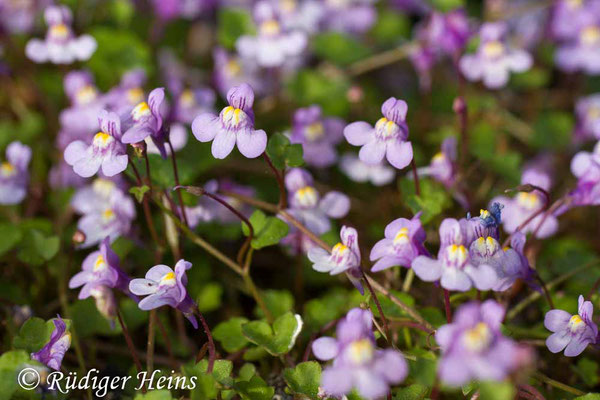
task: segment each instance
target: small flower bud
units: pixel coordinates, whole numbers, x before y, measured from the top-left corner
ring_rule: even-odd
[[[80,244],[86,241],[86,236],[82,231],[78,230],[73,234],[72,240],[74,244]]]
[[[462,114],[466,112],[467,111],[467,107],[466,102],[465,102],[463,97],[457,97],[454,99],[453,106],[453,111],[457,114]]]

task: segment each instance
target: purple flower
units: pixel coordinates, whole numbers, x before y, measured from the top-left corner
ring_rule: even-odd
[[[472,242],[469,248],[469,256],[474,266],[478,267],[485,265],[492,267],[497,275],[497,281],[492,289],[496,291],[503,291],[508,289],[521,274],[523,263],[521,256],[525,238],[523,234],[518,232],[521,236],[522,243],[520,245],[521,255],[512,249],[503,250],[497,240],[490,236],[485,237],[480,237]]]
[[[195,117],[200,114],[214,111],[215,95],[212,89],[205,87],[200,87],[193,89],[185,89],[178,93],[172,111],[172,116],[175,121],[187,124],[191,124]]]
[[[186,146],[188,139],[188,135],[187,128],[182,124],[178,123],[174,123],[170,125],[169,132],[169,138],[175,152],[182,150]],[[156,145],[148,136],[145,140],[146,144],[146,150],[148,154],[161,154],[161,150]],[[171,151],[169,147],[165,147],[166,154],[170,156]]]
[[[442,143],[440,152],[434,155],[429,166],[420,168],[418,170],[419,176],[431,176],[436,180],[444,185],[448,189],[454,186],[456,178],[456,173],[457,145],[455,136],[452,136],[445,139]]]
[[[552,12],[551,28],[551,32],[555,39],[562,40],[568,40],[576,38],[580,27],[584,24],[587,19],[586,14],[592,12],[591,7],[593,2],[584,0],[557,0],[554,4]]]
[[[544,206],[546,200],[545,195],[537,190],[527,192],[520,192],[513,198],[509,198],[505,196],[500,196],[493,199],[492,202],[497,202],[503,205],[503,226],[505,231],[510,234],[516,231],[518,227],[522,224],[534,214],[540,211]],[[541,213],[520,229],[524,233],[533,232],[537,230],[536,238],[546,238],[553,235],[558,230],[558,219],[553,215],[545,215],[545,213]],[[521,180],[522,184],[530,184],[538,186],[546,190],[550,188],[551,177],[545,172],[540,170],[531,169],[524,172]]]
[[[91,145],[87,145],[82,141],[75,141],[68,145],[64,152],[64,159],[68,164],[73,166],[74,171],[79,175],[83,177],[90,177],[97,173],[100,168],[105,176],[110,177],[118,174],[122,172],[127,168],[128,160],[125,146],[120,142],[121,136],[120,120],[117,114],[111,112],[103,111],[98,118],[101,131],[95,134]]]
[[[287,173],[285,179],[285,185],[288,191],[289,212],[303,223],[310,230],[316,234],[320,235],[330,230],[331,224],[329,218],[333,218],[338,219],[344,217],[348,212],[350,208],[350,200],[345,194],[335,191],[328,192],[323,198],[320,198],[319,192],[315,189],[312,176],[306,170],[299,168],[292,168]]]
[[[571,170],[574,176],[578,178],[577,187],[569,195],[572,200],[573,205],[577,206],[590,205],[596,205],[600,204],[600,141],[595,146],[593,152],[581,151],[574,156],[571,162]],[[566,211],[567,207],[560,212]]]
[[[236,144],[240,152],[247,158],[254,158],[260,156],[265,150],[267,142],[267,136],[264,130],[254,130],[254,114],[252,108],[254,100],[254,93],[250,85],[244,83],[229,90],[227,97],[229,105],[222,110],[219,116],[209,113],[201,114],[195,118],[192,124],[192,131],[197,140],[204,142],[213,141],[211,149],[214,157],[218,159],[222,159],[228,156]]]
[[[439,377],[445,384],[453,386],[461,386],[473,380],[484,380],[500,381],[516,370],[523,362],[529,352],[501,334],[500,328],[505,312],[504,308],[494,300],[488,300],[482,303],[472,302],[462,305],[455,314],[452,323],[442,326],[436,331],[435,338],[441,349],[441,358],[438,368]]]
[[[214,66],[213,71],[213,77],[215,84],[222,96],[226,97],[229,90],[234,87],[239,86],[244,83],[248,83],[254,90],[258,94],[264,92],[265,84],[259,78],[259,68],[255,63],[237,56],[228,54],[223,48],[217,47],[213,52]]]
[[[186,288],[187,282],[186,270],[191,268],[192,264],[182,259],[177,262],[174,270],[165,265],[156,265],[146,272],[145,279],[132,279],[129,285],[129,290],[133,293],[140,296],[149,295],[139,302],[139,308],[146,311],[158,308],[164,305],[168,305],[181,311],[197,330],[198,326],[197,321],[194,315],[196,305],[187,292]]]
[[[329,337],[322,337],[314,341],[312,345],[312,350],[316,358],[325,361],[333,359],[332,365],[325,368],[321,377],[321,387],[327,394],[338,398],[356,389],[359,395],[365,399],[372,400],[385,396],[389,392],[389,387],[403,381],[408,374],[408,366],[403,356],[397,350],[389,349],[377,349],[375,340],[372,330],[372,315],[371,311],[354,308],[349,311],[345,318],[339,322],[336,329],[337,339]]]
[[[547,338],[546,343],[549,350],[553,353],[558,353],[564,350],[564,355],[568,357],[575,357],[582,353],[589,344],[594,344],[598,343],[598,326],[592,321],[593,309],[593,304],[589,301],[584,301],[584,297],[580,295],[578,301],[578,314],[572,315],[565,311],[554,309],[547,312],[544,321],[544,326],[553,333]]]
[[[39,351],[31,354],[31,358],[55,370],[60,370],[62,361],[65,354],[69,348],[71,343],[71,336],[67,329],[65,322],[58,315],[58,318],[53,320],[55,328],[52,333],[49,342],[42,347]]]
[[[461,9],[457,9],[447,13],[433,12],[424,26],[419,30],[418,37],[426,42],[428,46],[432,46],[437,54],[440,52],[449,56],[456,56],[465,46],[471,34],[471,32],[465,11]]]
[[[195,19],[201,14],[213,8],[216,3],[216,0],[152,0],[154,11],[157,16],[164,20],[168,20],[180,17],[187,19]]]
[[[297,30],[287,30],[281,23],[280,17],[277,11],[269,1],[258,1],[254,7],[254,18],[258,28],[258,33],[256,36],[244,35],[238,38],[236,44],[236,49],[241,56],[255,62],[260,66],[265,68],[280,67],[287,63],[293,62],[299,57],[306,47],[307,43],[307,37],[305,33]]]
[[[383,162],[379,164],[373,165],[367,164],[362,161],[355,155],[351,153],[346,153],[341,158],[339,166],[343,173],[355,182],[370,182],[376,186],[382,186],[392,182],[395,176],[395,169],[390,167]]]
[[[583,139],[591,138],[600,139],[600,94],[595,94],[580,99],[577,101],[575,111],[577,118],[577,124],[575,130],[576,137]]]
[[[418,255],[429,255],[423,244],[426,238],[426,234],[422,226],[420,219],[420,212],[411,219],[401,218],[396,219],[386,226],[385,231],[385,238],[377,242],[372,249],[370,255],[370,261],[377,261],[370,270],[373,272],[378,272],[394,266],[401,266],[410,268],[412,262]]]
[[[313,269],[319,272],[326,272],[332,275],[336,275],[345,272],[350,280],[362,295],[364,291],[360,279],[362,276],[360,268],[361,257],[360,250],[358,246],[358,236],[357,232],[354,228],[343,226],[340,232],[341,242],[337,243],[332,249],[331,253],[320,247],[313,247],[308,250],[308,259],[313,263]]]
[[[106,101],[111,109],[120,115],[124,115],[130,113],[133,108],[144,101],[145,94],[143,87],[145,84],[147,79],[145,71],[140,68],[128,71],[122,75],[119,85],[110,90],[106,95]]]
[[[355,122],[348,125],[344,130],[344,135],[346,139],[350,144],[362,147],[359,153],[359,158],[367,164],[377,164],[381,162],[385,156],[392,166],[398,169],[404,168],[412,161],[413,155],[412,143],[408,141],[408,127],[405,120],[408,107],[405,101],[391,97],[383,103],[381,110],[384,117],[379,119],[374,127],[368,123],[363,121]]]
[[[50,62],[56,64],[68,64],[78,61],[83,61],[88,60],[97,48],[97,44],[94,38],[89,35],[82,35],[76,38],[71,30],[72,15],[71,11],[65,6],[55,6],[53,5],[46,8],[44,14],[45,19],[48,29],[45,40],[35,39],[31,39],[26,46],[25,51],[28,58],[37,63]]]
[[[78,190],[71,200],[71,204],[75,211],[82,215],[77,224],[78,229],[84,233],[87,239],[79,246],[85,248],[98,244],[108,236],[111,242],[120,236],[130,232],[132,222],[136,215],[134,201],[111,181],[99,178],[90,185]]]
[[[377,19],[377,11],[372,0],[353,0],[345,1],[327,0],[323,2],[324,4],[324,9],[322,22],[325,29],[356,34],[362,34],[369,30],[375,23]]]
[[[600,73],[600,19],[599,15],[600,11],[600,5],[596,2],[590,2],[590,6],[587,8],[585,13],[576,21],[570,21],[571,24],[576,23],[577,30],[574,38],[567,41],[560,45],[555,54],[555,61],[560,68],[568,72],[582,71],[587,74],[596,75]]]
[[[123,122],[123,128],[124,132],[121,139],[122,143],[131,144],[138,143],[150,137],[158,148],[161,150],[161,155],[166,158],[166,151],[164,145],[164,137],[162,137],[163,118],[161,112],[161,106],[163,103],[165,94],[163,88],[156,88],[150,92],[147,102],[143,101],[137,104],[131,111],[127,117]]]
[[[417,256],[412,263],[412,268],[420,279],[431,282],[440,280],[441,286],[448,290],[461,291],[467,291],[474,287],[480,290],[489,290],[496,285],[498,277],[493,267],[487,264],[475,265],[469,254],[466,241],[467,233],[458,221],[454,219],[445,219],[440,226],[439,232],[441,243],[437,260],[423,255]]]
[[[31,159],[32,152],[30,147],[20,142],[16,141],[10,143],[6,149],[6,160],[0,166],[0,204],[8,205],[20,203],[24,198],[27,192],[27,187],[29,180],[28,166]]]
[[[529,69],[532,64],[532,56],[524,50],[510,47],[506,37],[506,24],[502,22],[494,23],[483,23],[480,29],[480,44],[476,53],[463,55],[459,63],[460,70],[467,79],[471,81],[477,81],[482,80],[485,86],[492,89],[497,89],[505,86],[509,79],[510,72],[523,72]]]
[[[72,289],[83,286],[79,294],[78,298],[83,299],[87,298],[91,295],[93,290],[100,286],[111,288],[116,288],[122,291],[126,294],[131,295],[128,288],[130,279],[124,271],[120,267],[120,262],[118,257],[111,248],[109,238],[105,238],[101,243],[98,251],[94,251],[85,258],[82,265],[82,271],[74,275],[69,282],[69,288]]]
[[[70,143],[75,140],[81,140],[88,142],[91,135],[98,127],[98,116],[104,109],[108,108],[107,96],[101,94],[95,84],[92,76],[88,71],[80,70],[67,73],[64,79],[64,89],[71,102],[71,106],[60,113],[60,120],[61,130],[58,137],[58,145],[62,150]]]
[[[535,282],[536,271],[531,268],[528,260],[524,253],[524,248],[526,241],[526,235],[519,231],[514,233],[511,237],[510,247],[505,248],[502,250],[504,254],[502,262],[496,266],[496,272],[498,276],[498,282],[493,289],[495,291],[504,291],[509,289],[517,279],[521,279],[535,290],[540,290],[539,286]]]
[[[293,124],[290,137],[292,143],[302,143],[304,160],[309,165],[321,168],[329,166],[335,163],[337,159],[337,155],[335,147],[343,138],[344,122],[338,118],[324,118],[320,107],[315,105],[305,108],[301,108],[296,111],[294,115]]]
[[[49,3],[49,0],[21,1],[16,1],[2,0],[0,3],[0,27],[9,33],[28,33],[34,26],[37,13]]]

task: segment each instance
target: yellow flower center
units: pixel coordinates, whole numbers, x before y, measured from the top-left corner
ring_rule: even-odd
[[[245,116],[245,115],[244,111],[238,108],[234,108],[233,106],[227,106],[223,111],[223,117],[224,121],[225,121],[234,126],[234,127],[238,125]]]
[[[290,13],[296,10],[297,6],[297,2],[294,0],[281,0],[281,6],[280,4],[281,9],[285,12]]]
[[[600,106],[596,105],[591,105],[588,109],[587,111],[587,115],[588,119],[595,120],[600,118]]]
[[[96,260],[93,270],[96,271],[102,270],[106,268],[107,265],[103,256],[101,255],[99,255]]]
[[[143,101],[141,102],[135,106],[131,113],[132,116],[135,121],[139,121],[140,120],[144,117],[151,115],[151,111],[147,103],[148,102]]]
[[[579,8],[582,4],[582,0],[567,0],[566,3],[569,9],[570,8],[572,10]]]
[[[242,70],[240,63],[233,59],[228,61],[225,67],[225,69],[228,75],[233,76],[239,76]]]
[[[381,117],[377,122],[375,126],[377,131],[383,138],[387,138],[395,136],[399,128],[397,124],[393,120],[389,120],[385,117]]]
[[[144,92],[142,88],[138,87],[134,87],[136,88],[131,88],[127,90],[126,94],[127,100],[129,104],[137,104],[143,101],[144,96]]]
[[[324,128],[322,123],[320,122],[316,122],[307,126],[305,130],[305,134],[308,140],[311,141],[315,141],[323,137],[324,133]]]
[[[538,209],[541,203],[539,197],[533,192],[519,192],[517,195],[517,202],[520,206],[529,210]]]
[[[307,207],[311,207],[316,205],[318,200],[318,194],[314,187],[310,186],[305,186],[297,191],[295,195],[296,198],[301,205]]]
[[[332,254],[338,255],[342,255],[347,251],[350,249],[345,245],[343,243],[339,242],[332,248]]]
[[[568,324],[569,327],[573,332],[577,330],[584,322],[582,318],[578,315],[576,314],[571,317]]]
[[[279,34],[281,30],[279,23],[275,20],[270,20],[263,22],[260,26],[260,31],[262,35],[274,36]]]
[[[476,352],[483,350],[488,347],[492,339],[492,333],[487,324],[483,322],[479,322],[475,327],[465,332],[464,337],[464,345],[470,350]]]
[[[100,178],[96,178],[98,179],[95,179],[92,185],[93,189],[94,192],[106,197],[112,192],[115,187],[115,183],[109,180]]]
[[[432,162],[439,162],[444,161],[446,157],[445,156],[442,152],[437,152],[432,158]]]
[[[587,46],[594,46],[600,42],[600,28],[597,26],[588,26],[582,30],[580,37],[583,44]]]
[[[112,209],[108,208],[102,212],[102,217],[105,222],[107,222],[114,218],[114,212]]]
[[[372,343],[369,339],[362,339],[352,342],[349,346],[348,353],[350,358],[353,363],[358,364],[363,364],[368,362],[372,360],[375,351],[374,347]]]
[[[195,99],[194,94],[191,90],[187,89],[181,93],[180,98],[181,103],[186,107],[191,107],[195,105]]]
[[[94,146],[102,148],[105,148],[114,140],[111,135],[108,134],[103,132],[98,132],[94,137],[93,142]]]
[[[403,245],[408,243],[409,241],[409,236],[408,234],[409,232],[408,228],[404,227],[399,230],[396,235],[393,241],[394,246],[395,245]]]
[[[174,272],[169,272],[162,277],[160,281],[160,285],[164,285],[173,286],[176,284],[176,277]]]
[[[462,265],[467,259],[468,252],[465,246],[461,245],[453,244],[448,247],[447,253],[449,261],[457,263],[458,265]]]
[[[490,236],[486,238],[480,237],[475,241],[477,251],[481,254],[490,256],[496,253],[500,247],[499,243],[495,239]]]
[[[13,166],[10,162],[4,161],[6,162],[2,162],[0,169],[3,176],[11,176],[15,174],[16,174],[16,169],[14,165]]]
[[[77,91],[76,95],[75,95],[77,103],[81,105],[89,104],[90,103],[97,98],[97,91],[95,87],[91,85],[85,85]]]
[[[61,24],[52,25],[49,29],[49,33],[52,38],[57,39],[65,39],[68,37],[69,33],[69,29],[66,25],[61,23]]]
[[[483,48],[483,52],[486,57],[491,58],[496,58],[500,56],[504,53],[504,46],[500,41],[494,40],[488,42],[484,44]]]

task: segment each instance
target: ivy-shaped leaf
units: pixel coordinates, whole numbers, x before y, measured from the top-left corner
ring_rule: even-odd
[[[133,187],[129,189],[129,192],[135,196],[136,200],[140,203],[143,201],[145,193],[149,191],[150,188],[146,185],[142,185],[144,186],[139,186]]]
[[[291,144],[289,138],[279,132],[270,137],[267,145],[266,152],[276,168],[281,169],[285,168],[286,166],[291,167],[297,167],[303,165],[303,150],[301,144]]]
[[[282,238],[286,236],[289,230],[289,226],[279,218],[267,216],[260,210],[256,210],[249,219],[254,231],[254,236],[251,245],[254,249],[261,249],[261,248],[277,244]],[[245,223],[242,223],[242,227],[244,235],[249,236],[249,230]]]
[[[253,321],[242,325],[242,331],[244,335],[249,341],[262,347],[271,354],[276,356],[285,354],[291,350],[303,326],[303,322],[300,315],[288,312],[278,318],[274,321],[273,326],[264,321]]]
[[[215,340],[219,341],[221,345],[227,352],[232,353],[236,352],[247,346],[248,341],[242,332],[242,325],[248,322],[247,318],[239,317],[235,317],[217,325],[212,333]]]
[[[14,337],[13,342],[13,347],[17,349],[23,349],[30,353],[39,351],[49,340],[52,333],[55,327],[53,320],[48,321],[35,317],[31,317],[21,327],[17,336]]]
[[[319,384],[321,379],[321,367],[319,363],[314,361],[299,363],[295,368],[289,368],[284,371],[284,378],[291,390],[297,394],[302,394],[311,398],[312,399],[318,399]]]

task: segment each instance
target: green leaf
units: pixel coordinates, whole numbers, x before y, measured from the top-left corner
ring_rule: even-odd
[[[25,350],[30,353],[39,351],[49,340],[52,333],[55,327],[53,321],[51,320],[47,322],[40,318],[32,317],[27,320],[21,327],[18,335],[13,338],[13,348]]]
[[[580,376],[586,385],[591,388],[595,387],[599,382],[598,363],[588,358],[581,358],[574,367],[572,364],[571,368],[576,374]]]
[[[273,387],[268,386],[264,380],[257,376],[253,376],[249,381],[240,381],[235,383],[234,387],[236,390],[244,400],[272,400],[275,391]]]
[[[303,324],[302,319],[299,315],[288,312],[275,320],[272,327],[265,321],[253,321],[242,325],[242,331],[244,335],[249,341],[262,347],[268,352],[273,355],[281,355],[290,351],[294,344],[302,328]]]
[[[280,133],[276,133],[270,137],[267,145],[266,152],[276,168],[281,169],[285,168],[286,166],[293,167],[297,167],[303,165],[303,152],[301,144],[291,144],[289,138]]]
[[[96,40],[98,44],[97,49],[92,57],[86,64],[91,70],[98,84],[102,88],[107,88],[117,83],[125,72],[135,68],[147,68],[152,65],[151,58],[151,52],[149,46],[134,33],[124,29],[123,30],[106,27],[98,27],[91,30],[90,33]]]
[[[252,17],[248,11],[238,8],[221,8],[218,13],[217,20],[217,38],[219,43],[224,47],[229,49],[233,49],[238,38],[243,35],[248,34],[254,34],[256,31]]]
[[[437,370],[436,356],[433,352],[422,349],[414,349],[410,352],[417,357],[416,361],[410,364],[410,375],[416,383],[429,387],[433,386],[434,382],[436,378]]]
[[[103,317],[97,309],[93,299],[89,298],[87,299],[78,301],[71,307],[71,311],[74,327],[75,330],[80,338],[92,336],[96,334],[111,335],[120,335],[121,333],[120,327],[112,328],[111,325],[107,319]]]
[[[254,249],[259,249],[279,243],[280,240],[287,235],[289,228],[287,224],[279,218],[273,217],[267,217],[261,210],[256,210],[249,219],[254,231],[254,235],[251,244]],[[249,236],[249,230],[245,223],[242,223],[242,228],[244,235]]]
[[[341,74],[337,75],[328,75],[321,71],[305,69],[300,71],[288,83],[287,88],[289,92],[289,96],[302,106],[308,106],[312,104],[317,104],[322,107],[324,114],[345,117],[349,113],[350,105],[347,96],[347,92],[350,87],[350,83],[346,77]]]
[[[430,0],[433,7],[438,10],[442,12],[448,12],[460,7],[464,7],[465,0]]]
[[[223,287],[219,284],[215,282],[209,282],[201,288],[200,292],[196,298],[199,310],[203,313],[213,311],[217,309],[221,306],[222,299],[221,299],[223,292]]]
[[[22,262],[36,266],[52,259],[58,252],[60,245],[60,240],[58,236],[47,236],[39,230],[32,229],[27,232],[24,240],[22,240],[17,256]]]
[[[516,73],[511,75],[511,84],[518,88],[533,89],[537,89],[545,87],[548,83],[550,79],[550,74],[548,70],[537,67],[534,67],[527,71],[520,73]]]
[[[12,399],[14,393],[20,390],[20,388],[17,382],[17,376],[21,369],[27,364],[36,364],[36,362],[30,360],[30,355],[25,351],[20,350],[16,351],[9,351],[0,355],[0,398],[5,399]]]
[[[148,192],[150,188],[146,185],[142,185],[144,186],[139,186],[133,187],[129,189],[129,192],[135,196],[136,200],[140,203],[143,201],[145,193]]]
[[[421,220],[424,225],[430,221],[452,205],[448,192],[444,189],[442,185],[430,179],[420,179],[420,188],[421,192],[420,197],[416,195],[414,180],[404,178],[400,180],[400,189],[404,200],[414,214],[422,210]]]
[[[393,400],[423,400],[426,396],[429,390],[426,386],[419,384],[413,384],[409,386],[401,389],[396,392],[393,397]]]
[[[574,398],[574,400],[600,400],[600,394],[598,393],[588,393],[588,394]]]
[[[291,368],[285,369],[283,374],[285,380],[292,391],[297,394],[302,394],[314,399],[318,399],[318,391],[321,378],[321,367],[319,363],[314,361],[299,363],[295,368]]]
[[[513,384],[509,382],[481,382],[479,390],[481,399],[490,400],[513,400],[515,393],[515,389]]]
[[[568,146],[571,140],[571,132],[573,131],[574,121],[572,113],[557,111],[542,113],[534,125],[534,133],[531,142],[533,146],[544,149],[563,149]]]
[[[2,239],[0,242],[0,256],[4,255],[4,254],[12,249],[22,240],[23,234],[21,230],[18,226],[14,224],[2,223],[0,226],[0,236]]]
[[[243,334],[241,326],[249,321],[245,318],[241,317],[234,317],[225,322],[218,324],[215,328],[212,333],[215,340],[219,341],[221,345],[227,352],[232,353],[236,352],[247,346],[248,341]]]
[[[376,24],[371,30],[371,34],[379,44],[386,45],[392,45],[408,37],[410,33],[410,19],[405,15],[388,9],[386,12],[379,14]]]
[[[289,311],[292,311],[294,307],[294,297],[288,290],[275,290],[271,289],[262,291],[264,301],[268,310],[270,311],[274,318],[278,317]],[[257,306],[254,311],[259,318],[264,318],[265,316],[262,310]]]
[[[316,35],[312,41],[315,53],[320,57],[333,63],[344,66],[359,60],[369,55],[370,51],[368,48],[349,35],[339,32],[327,32]]]
[[[195,400],[216,399],[223,383],[229,385],[233,383],[230,377],[233,366],[232,362],[228,360],[216,360],[213,366],[213,370],[211,374],[207,374],[208,362],[205,358],[196,364],[187,364],[182,367],[182,371],[186,377],[197,377],[195,388],[191,390],[191,399]]]
[[[169,390],[154,390],[144,394],[137,394],[134,399],[135,400],[171,400],[173,399],[172,395]]]

